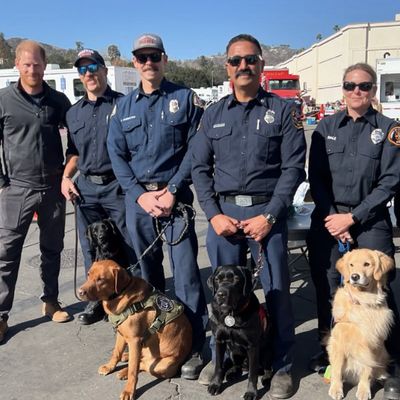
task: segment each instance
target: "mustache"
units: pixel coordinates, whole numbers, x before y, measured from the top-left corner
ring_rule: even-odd
[[[145,72],[149,70],[154,71],[159,71],[159,69],[155,66],[149,66],[144,69],[142,70]]]
[[[251,70],[248,68],[244,69],[243,69],[235,73],[235,77],[237,78],[243,75],[243,76],[247,75],[248,76],[255,76],[255,73]]]

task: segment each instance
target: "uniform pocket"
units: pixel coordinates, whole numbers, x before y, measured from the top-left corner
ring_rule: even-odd
[[[141,128],[142,122],[140,117],[133,116],[127,120],[121,122],[123,132],[124,132],[129,149],[133,153],[137,152],[138,148],[143,144],[145,138],[143,137],[144,133]]]
[[[19,225],[21,213],[25,200],[25,189],[21,187],[11,185],[6,187],[1,191],[0,196],[0,228],[9,229],[16,229]]]
[[[213,128],[207,131],[206,134],[212,141],[215,154],[216,161],[221,161],[228,157],[231,153],[232,131],[232,127],[221,127],[217,128]]]
[[[258,159],[272,163],[280,162],[280,149],[282,141],[282,130],[280,125],[274,124],[262,124],[260,128],[253,131],[255,139],[255,146],[253,150],[253,153]]]
[[[161,138],[163,145],[169,147],[178,148],[185,144],[187,139],[187,121],[188,119],[186,114],[183,109],[182,112],[172,113],[168,112],[164,112],[164,118],[161,120],[162,124],[163,133]]]

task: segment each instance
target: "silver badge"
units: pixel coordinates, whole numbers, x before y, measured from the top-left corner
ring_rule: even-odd
[[[224,322],[227,327],[233,327],[235,324],[235,318],[229,315],[225,317]]]
[[[371,139],[374,144],[378,144],[382,142],[383,140],[385,135],[381,129],[376,129],[371,132]]]
[[[265,122],[269,124],[274,122],[275,120],[275,111],[271,110],[267,110],[264,117]]]
[[[169,106],[169,111],[172,113],[176,113],[179,109],[179,105],[178,100],[174,99],[170,101]]]
[[[155,301],[158,308],[162,311],[171,311],[173,308],[173,304],[172,300],[162,295],[158,295]]]

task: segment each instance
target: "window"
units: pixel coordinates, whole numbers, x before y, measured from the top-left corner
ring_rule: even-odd
[[[52,79],[48,80],[45,80],[46,82],[51,88],[56,90],[56,81]]]
[[[80,80],[81,79],[75,79],[73,80],[73,84],[74,96],[77,97],[81,98],[80,97],[84,96],[85,92],[84,86]]]

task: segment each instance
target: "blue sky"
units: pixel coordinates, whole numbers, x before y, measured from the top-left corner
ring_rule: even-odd
[[[1,5],[0,22],[0,32],[4,33],[5,38],[20,37],[33,39],[63,48],[74,48],[77,41],[83,42],[85,47],[94,48],[105,54],[109,44],[116,44],[125,58],[132,58],[130,53],[134,38],[144,32],[155,32],[163,38],[166,51],[171,59],[192,59],[202,55],[206,56],[224,52],[227,41],[238,33],[251,33],[262,43],[268,45],[287,44],[294,48],[308,47],[314,43],[317,33],[325,37],[333,33],[333,25],[343,26],[356,23],[393,21],[396,13],[400,13],[400,2],[396,0],[329,0],[325,1],[305,0],[276,0],[272,1],[252,0],[204,0],[200,1],[186,0],[116,0],[112,1],[98,0],[43,0],[35,2],[31,0],[3,0]]]

